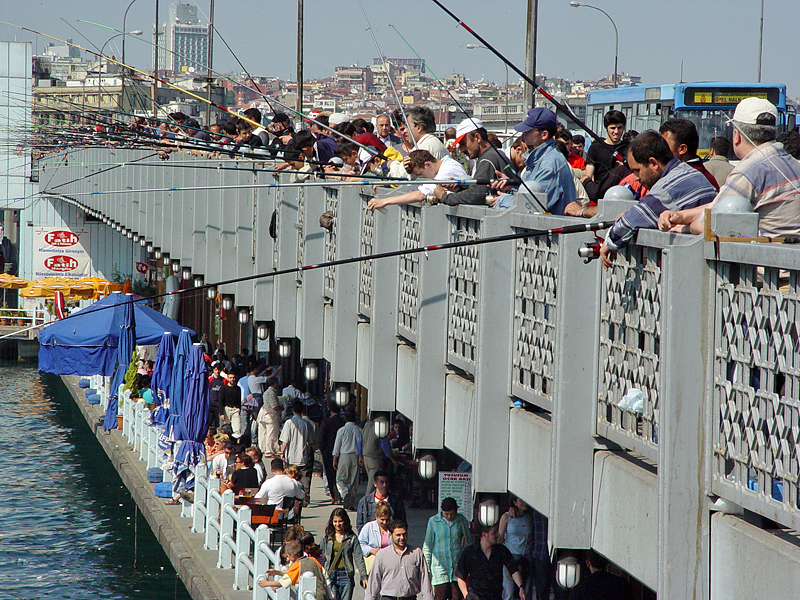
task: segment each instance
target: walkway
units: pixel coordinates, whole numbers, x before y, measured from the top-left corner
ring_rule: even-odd
[[[89,405],[77,383],[78,377],[62,377],[63,381],[75,400],[78,407],[106,453],[112,462],[162,547],[194,600],[252,600],[252,591],[236,591],[232,590],[233,570],[216,568],[217,552],[203,549],[203,534],[190,532],[190,519],[180,517],[180,507],[165,506],[162,499],[156,498],[153,493],[153,484],[147,481],[146,463],[141,460],[117,429],[108,435],[104,434],[101,424],[104,415],[98,405]],[[315,476],[312,480],[312,500],[309,507],[304,510],[303,526],[314,534],[315,540],[319,543],[333,507],[325,494],[322,479]],[[433,511],[407,508],[411,545],[422,545],[427,520]],[[363,600],[363,590],[357,585],[353,600]],[[355,513],[351,513],[351,518],[355,524]],[[363,483],[360,492],[365,492]]]

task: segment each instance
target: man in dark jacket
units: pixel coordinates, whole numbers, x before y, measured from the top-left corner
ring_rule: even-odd
[[[357,530],[360,532],[364,524],[375,519],[375,507],[378,501],[388,502],[392,510],[392,519],[406,520],[406,513],[403,500],[398,496],[390,493],[391,483],[391,479],[388,472],[381,470],[375,473],[374,478],[375,489],[368,492],[359,502],[357,509],[357,520],[356,518]]]

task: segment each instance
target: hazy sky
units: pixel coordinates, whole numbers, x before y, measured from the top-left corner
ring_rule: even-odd
[[[594,4],[610,13],[619,28],[619,70],[641,76],[646,83],[678,83],[683,62],[683,81],[716,80],[755,81],[757,76],[760,0],[594,0]],[[487,50],[465,48],[476,40],[430,0],[362,0],[383,53],[390,57],[413,57],[412,53],[388,24],[394,25],[440,78],[454,72],[504,83],[505,65]],[[537,73],[573,79],[598,79],[613,72],[614,30],[605,15],[588,8],[570,8],[568,0],[539,0]],[[254,74],[295,78],[297,4],[292,0],[215,0],[215,25],[244,65]],[[337,65],[368,64],[378,55],[357,0],[305,0],[305,79],[329,76]],[[89,45],[62,17],[100,47],[114,32],[76,21],[81,18],[122,29],[122,17],[129,0],[0,0],[0,18],[60,38],[72,38],[78,45]],[[524,67],[526,0],[444,0],[444,4],[518,66]],[[765,0],[762,82],[787,83],[789,96],[800,96],[800,63],[793,52],[799,3],[795,0]],[[127,18],[127,30],[143,29],[150,41],[156,0],[135,0]],[[130,35],[126,44],[126,62],[141,69],[152,68],[152,47]],[[40,52],[50,40],[0,24],[1,40],[30,40]],[[240,70],[220,40],[215,41],[214,69],[220,71]],[[119,38],[108,44],[106,53],[121,58]],[[167,19],[170,0],[160,0],[160,21]],[[197,0],[200,11],[207,15],[210,0]]]

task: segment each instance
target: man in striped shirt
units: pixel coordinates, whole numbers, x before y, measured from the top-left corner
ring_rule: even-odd
[[[666,140],[656,131],[645,131],[632,142],[628,150],[628,166],[642,185],[650,190],[638,203],[620,215],[609,230],[600,250],[600,255],[604,268],[610,268],[618,250],[628,244],[640,228],[657,229],[659,217],[664,211],[678,211],[708,204],[715,198],[716,191],[703,174],[674,157]]]
[[[708,208],[712,208],[720,199],[731,196],[742,196],[750,200],[753,210],[759,214],[759,229],[761,234],[767,236],[800,236],[800,163],[788,154],[780,143],[776,142],[777,108],[768,101],[760,98],[746,98],[738,104],[731,122],[733,126],[733,147],[735,155],[742,160],[730,173],[713,204]],[[659,219],[660,230],[700,234],[704,228],[702,216],[704,210],[700,209],[664,212]]]

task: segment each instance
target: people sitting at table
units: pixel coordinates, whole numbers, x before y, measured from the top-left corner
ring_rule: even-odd
[[[253,458],[245,452],[241,452],[235,459],[234,468],[230,481],[229,488],[233,490],[236,495],[240,495],[245,488],[258,488],[258,474],[256,470],[253,466]]]
[[[273,475],[265,481],[255,496],[256,499],[267,498],[266,503],[272,505],[281,506],[285,498],[289,497],[302,500],[306,495],[300,482],[285,474],[283,459],[275,458],[270,462],[270,469]]]

